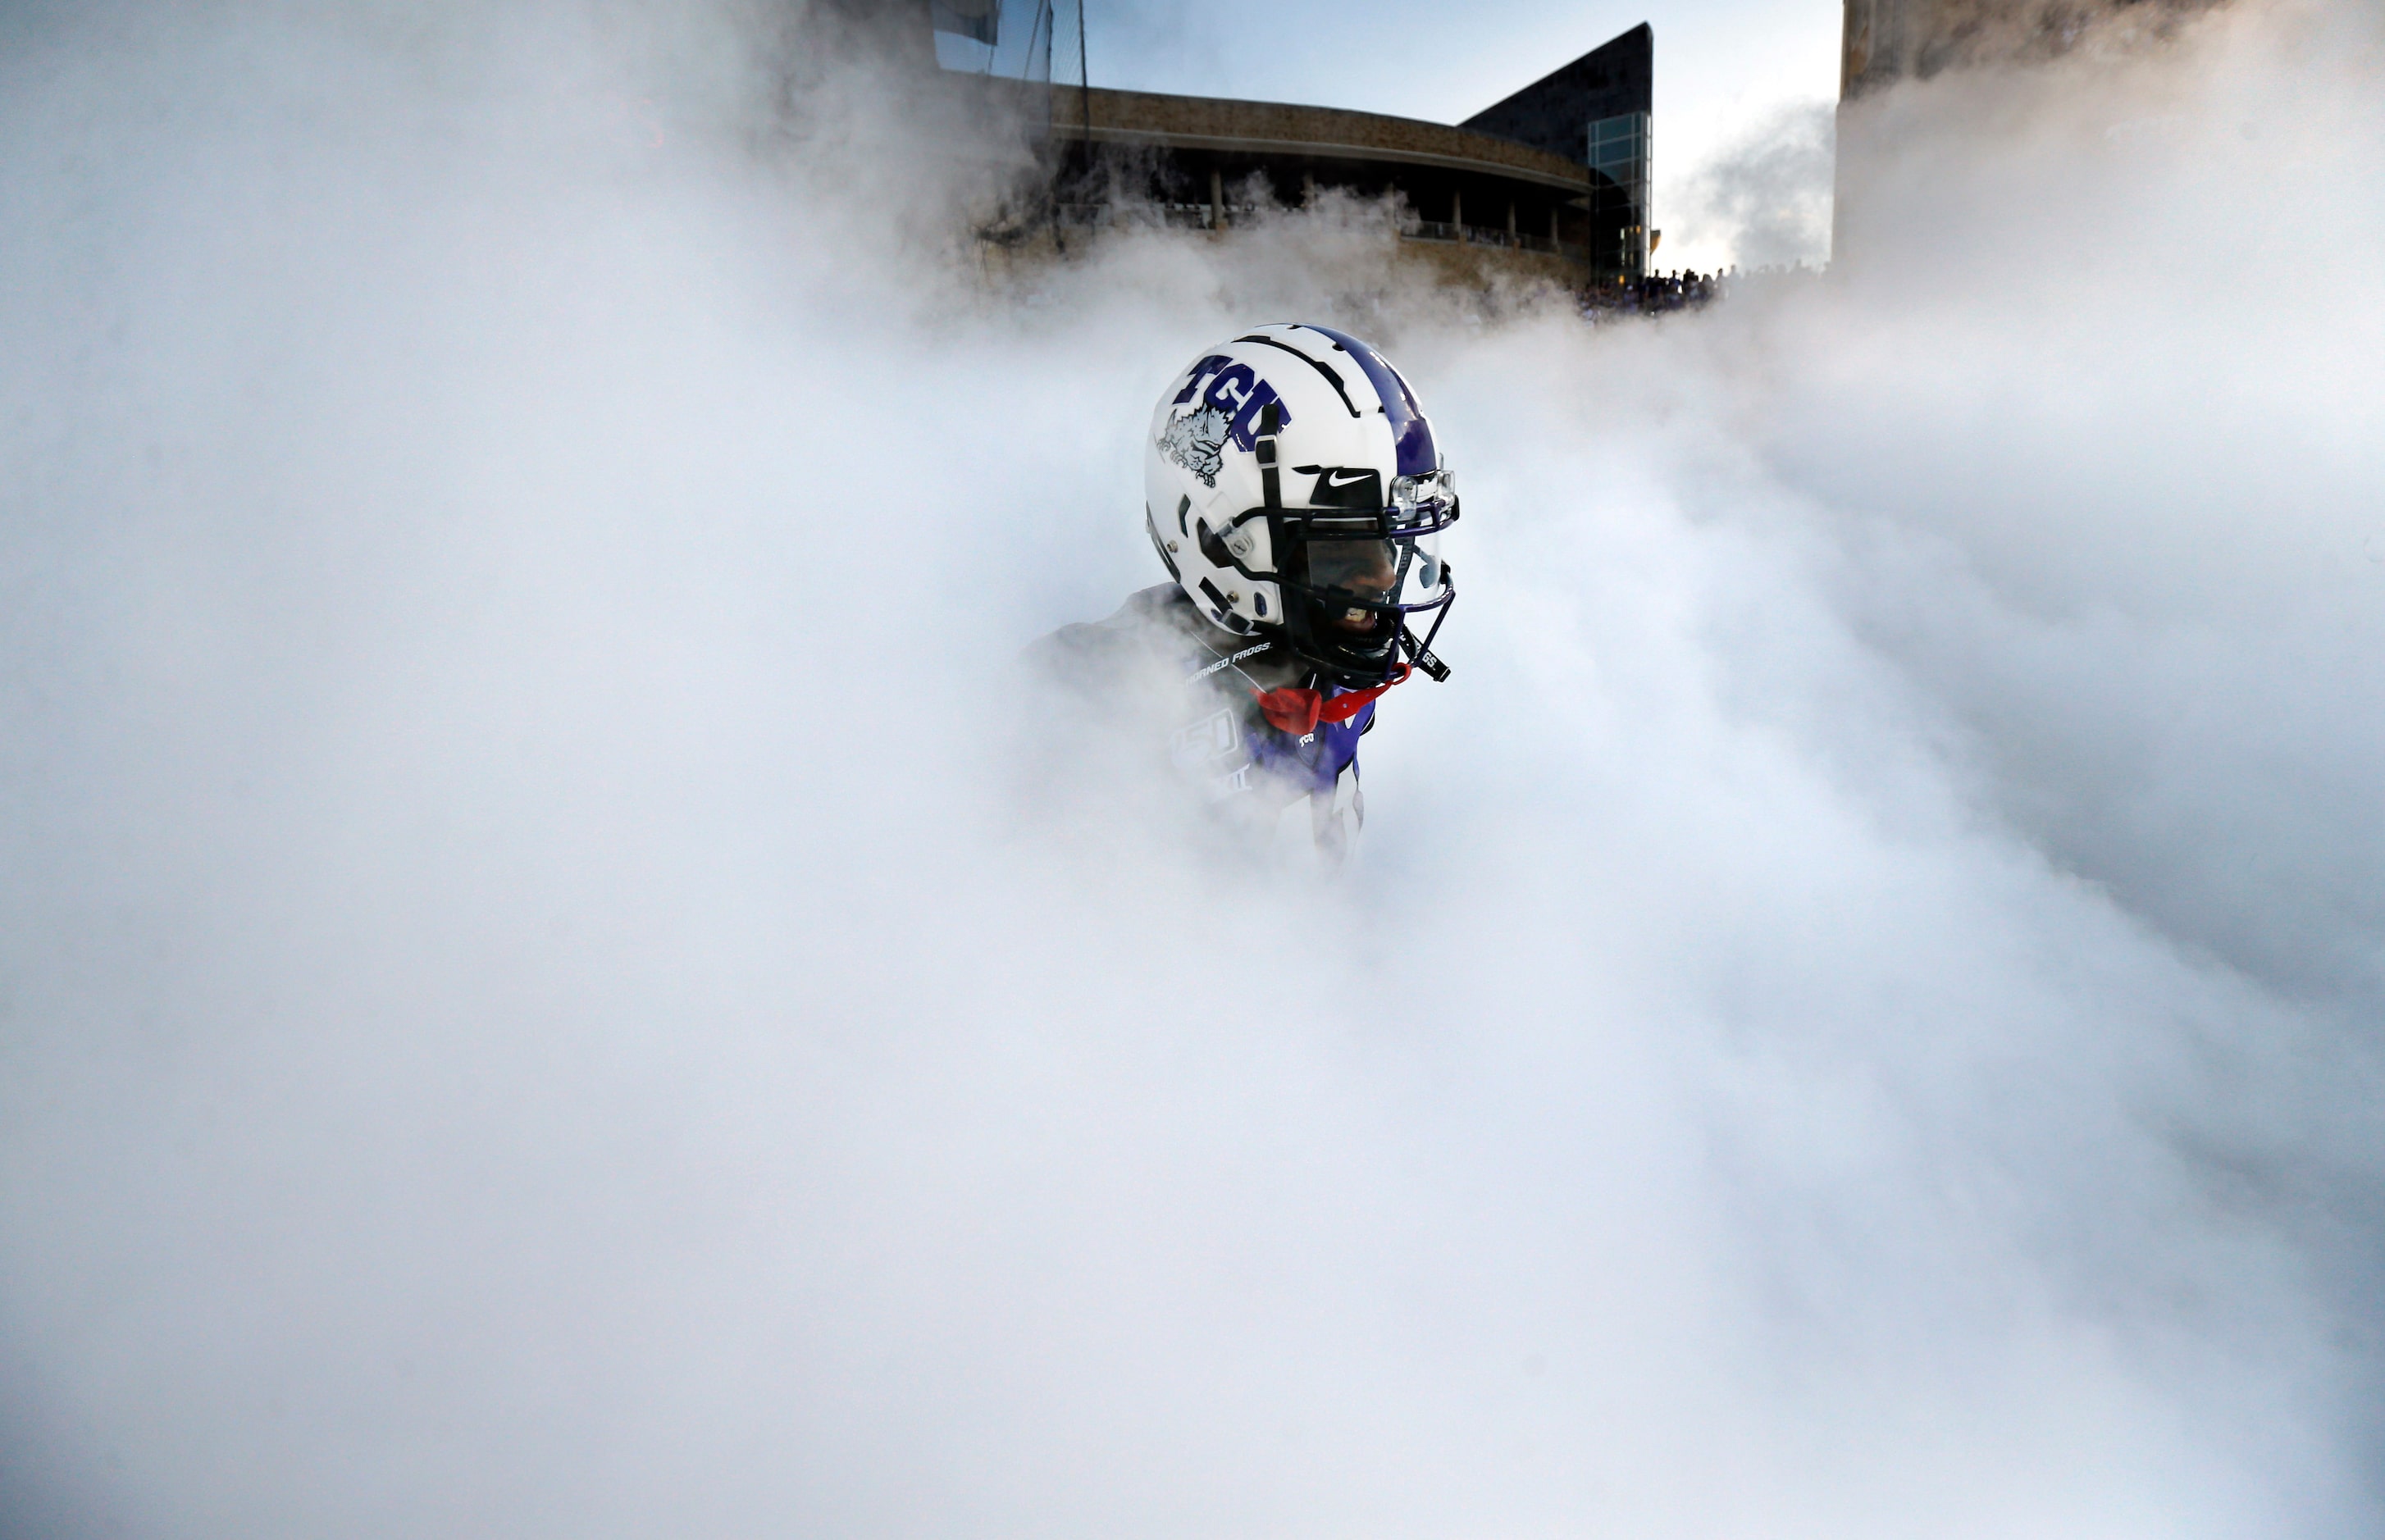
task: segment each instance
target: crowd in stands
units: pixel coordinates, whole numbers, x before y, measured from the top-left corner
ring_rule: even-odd
[[[1792,267],[1767,267],[1744,271],[1736,266],[1709,273],[1683,270],[1652,273],[1637,280],[1613,279],[1601,281],[1584,292],[1584,309],[1593,319],[1607,315],[1651,315],[1701,307],[1726,293],[1743,280],[1794,274],[1812,275],[1821,271],[1800,262]]]
[[[1727,281],[1727,275],[1722,273],[1702,275],[1690,269],[1647,275],[1638,285],[1638,308],[1643,311],[1669,311],[1703,305],[1715,298],[1721,285]]]

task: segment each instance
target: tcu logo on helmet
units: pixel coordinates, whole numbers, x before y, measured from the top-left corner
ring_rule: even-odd
[[[1277,391],[1246,364],[1236,363],[1225,355],[1212,354],[1196,361],[1170,405],[1184,406],[1200,398],[1193,409],[1172,416],[1158,446],[1172,459],[1213,488],[1222,462],[1222,447],[1228,441],[1247,453],[1255,447],[1252,428],[1261,409],[1271,404],[1278,405],[1280,422],[1289,425],[1292,416]]]
[[[1222,466],[1222,447],[1229,430],[1229,419],[1222,410],[1204,405],[1196,410],[1173,416],[1156,444],[1167,455],[1214,490],[1217,474]]]

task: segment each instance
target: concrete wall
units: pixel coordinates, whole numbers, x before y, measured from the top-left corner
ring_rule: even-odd
[[[1052,137],[1061,143],[1090,126],[1092,138],[1101,143],[1143,143],[1168,148],[1231,149],[1259,154],[1430,166],[1514,178],[1575,194],[1588,188],[1581,165],[1560,155],[1478,131],[1384,115],[1314,106],[1096,89],[1088,93],[1069,85],[1052,88]]]
[[[1843,0],[1842,101],[1851,100],[1903,78],[1927,78],[1945,70],[2051,58],[2067,51],[2082,39],[2119,26],[2159,29],[2221,0]]]
[[[1232,225],[1239,206],[1255,198],[1276,206],[1298,206],[1313,190],[1343,189],[1363,198],[1395,197],[1410,212],[1406,244],[1420,248],[1417,261],[1457,282],[1494,268],[1578,283],[1590,279],[1592,173],[1584,166],[1537,148],[1451,126],[1377,114],[1297,105],[1063,87],[1054,89],[1047,151],[1055,159],[1059,222],[1100,228],[1126,206],[1130,218],[1150,218],[1153,205],[1171,224],[1206,229]]]

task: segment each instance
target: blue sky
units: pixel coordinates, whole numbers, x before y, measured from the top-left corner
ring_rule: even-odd
[[[1835,95],[1840,11],[1837,0],[1605,0],[1567,7],[1517,0],[1479,0],[1461,6],[1397,0],[1364,5],[1346,0],[1221,0],[1198,7],[1143,0],[1089,0],[1088,43],[1094,82],[1155,90],[1314,102],[1449,121],[1469,115],[1565,61],[1643,20],[1653,24],[1657,38],[1658,111],[1692,138],[1705,138],[1700,120],[1740,117],[1779,98]]]

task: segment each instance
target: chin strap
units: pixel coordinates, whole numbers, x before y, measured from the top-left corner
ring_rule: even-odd
[[[1343,723],[1394,686],[1407,678],[1413,671],[1409,664],[1401,663],[1397,676],[1378,686],[1345,692],[1328,698],[1314,689],[1289,687],[1265,691],[1252,689],[1268,723],[1280,731],[1297,736],[1313,732],[1319,722]]]
[[[1430,651],[1430,642],[1437,634],[1441,621],[1437,617],[1433,626],[1423,641],[1418,641],[1412,632],[1403,624],[1398,640],[1401,647],[1406,651],[1417,667],[1437,682],[1445,682],[1451,671],[1449,666]]]

